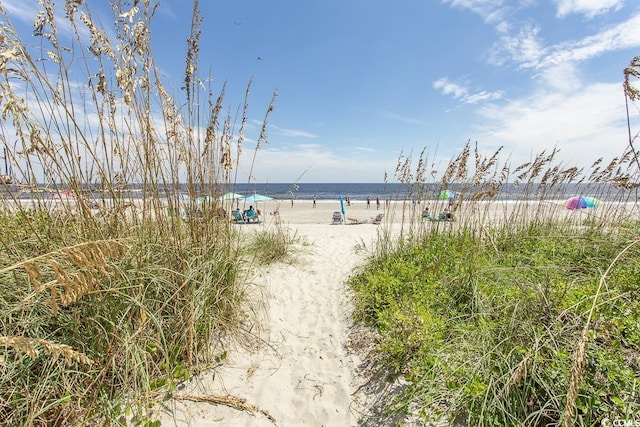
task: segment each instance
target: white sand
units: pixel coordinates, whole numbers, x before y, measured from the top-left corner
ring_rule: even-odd
[[[162,426],[357,426],[362,414],[384,394],[382,390],[374,390],[378,397],[365,392],[361,386],[368,380],[360,373],[365,361],[347,347],[352,338],[352,306],[345,280],[362,268],[375,245],[380,231],[386,230],[396,233],[405,226],[410,213],[403,215],[397,208],[387,212],[384,224],[331,225],[332,212],[340,209],[338,202],[320,202],[313,209],[311,201],[296,201],[293,207],[288,201],[256,204],[262,212],[262,225],[233,225],[250,234],[264,227],[273,227],[277,217],[270,214],[278,208],[281,224],[291,229],[306,244],[298,245],[297,261],[255,268],[252,278],[257,294],[260,329],[253,329],[255,339],[252,345],[229,347],[227,359],[218,367],[191,382],[179,393],[198,396],[231,396],[242,399],[271,416],[271,421],[264,413],[243,411],[222,405],[183,400],[167,403],[162,419]],[[363,202],[347,206],[346,216],[367,221],[385,209],[384,204],[378,212],[374,203],[369,210]],[[505,221],[513,214],[513,204],[496,204],[490,210],[492,220]],[[569,213],[559,205],[550,208],[550,215],[588,215],[592,212]],[[426,224],[417,215],[416,227],[449,227],[461,223],[443,224]],[[478,205],[466,213],[487,219],[486,210]],[[435,205],[431,211],[436,213],[444,207]],[[422,208],[418,205],[413,212],[420,212]]]
[[[315,210],[310,202],[297,201],[293,208],[288,201],[279,206],[281,224],[300,238],[294,261],[255,268],[254,280],[264,306],[260,309],[261,330],[254,330],[264,342],[246,347],[236,346],[228,349],[228,357],[221,366],[193,381],[180,393],[201,396],[232,396],[245,399],[247,403],[269,413],[275,422],[260,412],[252,413],[219,405],[186,401],[172,402],[162,420],[164,426],[357,426],[359,416],[354,394],[362,380],[353,376],[360,364],[359,357],[348,350],[352,305],[344,281],[357,271],[371,251],[383,226],[368,223],[356,225],[331,225],[332,214],[339,204],[318,202]],[[261,225],[233,225],[250,234],[263,227],[274,227],[275,203],[257,204],[263,213]],[[375,204],[368,210],[362,205],[347,207],[347,216],[368,221],[378,213]]]

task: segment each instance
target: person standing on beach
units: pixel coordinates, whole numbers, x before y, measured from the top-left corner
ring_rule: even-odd
[[[314,193],[313,200],[313,208],[316,208],[316,196]]]
[[[376,209],[379,210],[380,206],[380,198],[378,197],[376,197]]]
[[[366,203],[366,208],[369,209],[370,209],[370,207],[371,197],[369,196],[367,196]]]

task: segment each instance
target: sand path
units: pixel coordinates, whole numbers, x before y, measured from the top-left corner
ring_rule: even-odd
[[[371,224],[351,225],[329,225],[324,224],[289,225],[301,240],[294,263],[289,264],[281,263],[255,269],[255,284],[263,305],[259,309],[263,331],[257,333],[264,342],[251,348],[230,348],[228,359],[212,373],[191,383],[182,392],[201,396],[212,395],[229,395],[244,399],[270,415],[274,420],[259,412],[252,414],[223,406],[184,401],[172,402],[169,415],[164,417],[162,426],[356,426],[358,417],[352,397],[358,384],[354,374],[360,363],[360,359],[346,348],[351,324],[351,302],[344,282],[364,262],[377,238],[379,226]]]

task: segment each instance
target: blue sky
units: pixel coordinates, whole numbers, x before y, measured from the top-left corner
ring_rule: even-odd
[[[544,149],[560,148],[559,160],[570,166],[589,165],[599,157],[611,158],[622,153],[628,141],[624,96],[622,90],[623,70],[640,51],[640,3],[636,0],[418,0],[232,1],[200,1],[203,20],[200,56],[200,76],[212,75],[215,89],[227,82],[226,104],[234,108],[241,105],[247,84],[253,76],[249,114],[252,124],[246,136],[254,142],[273,91],[278,95],[273,113],[269,116],[268,144],[260,148],[252,180],[265,182],[382,182],[385,172],[393,175],[400,152],[416,157],[425,146],[428,159],[441,169],[470,140],[488,155],[503,145],[503,159],[519,165]],[[180,88],[183,76],[185,49],[191,21],[191,1],[161,0],[150,31],[156,59],[169,87]],[[32,0],[1,1],[15,24],[30,32],[37,3]],[[246,149],[239,180],[247,181],[251,151]],[[632,130],[640,131],[640,111],[632,105]],[[106,8],[94,15],[111,22]]]

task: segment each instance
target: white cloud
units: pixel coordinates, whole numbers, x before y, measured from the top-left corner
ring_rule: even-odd
[[[463,87],[456,83],[449,81],[446,77],[436,80],[433,84],[433,88],[440,91],[444,95],[450,95],[457,99],[463,97],[467,92],[467,88]]]
[[[472,92],[466,87],[451,81],[448,78],[444,77],[437,80],[433,83],[433,88],[437,90],[444,95],[450,96],[461,101],[466,104],[476,104],[485,101],[495,100],[499,99],[503,96],[502,92],[490,92],[482,90],[476,92]]]
[[[512,61],[521,68],[540,69],[565,63],[584,61],[606,53],[623,49],[635,48],[640,46],[640,14],[636,14],[626,21],[580,40],[564,42],[545,47],[543,41],[539,38],[540,28],[532,25],[526,26],[515,36],[504,36],[494,45],[492,54],[490,58],[490,62],[500,66]]]
[[[270,124],[269,128],[270,132],[276,135],[280,136],[296,138],[317,138],[317,135],[307,131],[302,130],[281,128]],[[261,121],[260,124],[261,126]]]
[[[442,0],[443,4],[448,4],[454,7],[469,10],[481,16],[486,23],[494,26],[497,31],[502,34],[507,33],[512,28],[512,24],[509,22],[509,18],[516,10],[528,7],[535,3],[535,0],[519,0],[516,5],[506,5],[504,0]]]
[[[403,123],[419,125],[425,124],[426,123],[422,120],[411,117],[404,116],[399,114],[387,111],[383,111],[379,113],[383,118],[391,120],[398,121]]]
[[[503,65],[508,62],[514,61],[525,68],[531,67],[539,63],[540,59],[545,54],[545,50],[541,41],[538,37],[540,31],[539,27],[528,24],[523,26],[518,35],[514,36],[506,35],[500,38],[499,42],[494,45],[489,61],[494,64],[499,65]]]
[[[560,44],[553,46],[549,49],[549,54],[541,62],[538,66],[546,66],[550,64],[557,64],[570,61],[582,61],[595,57],[604,53],[622,49],[635,48],[640,46],[640,14],[637,14],[626,21],[614,27],[605,30],[597,34],[590,36],[578,41]]]
[[[470,10],[482,16],[486,23],[498,23],[502,21],[503,13],[503,0],[443,0],[443,3],[449,4],[453,7]]]
[[[611,10],[618,10],[623,6],[624,0],[556,0],[557,8],[557,16],[562,17],[574,13],[584,15],[589,18],[608,12]]]
[[[258,182],[295,182],[300,179],[306,182],[382,182],[385,170],[392,173],[395,167],[396,158],[389,159],[388,153],[379,157],[369,157],[370,150],[350,147],[352,151],[348,154],[336,153],[326,146],[319,144],[301,144],[293,146],[282,147],[271,143],[268,147],[261,148],[257,154],[254,169],[251,173],[252,179]],[[250,171],[242,163],[239,171],[242,176],[239,180],[247,179]],[[244,158],[250,160],[255,152],[247,150],[242,153]]]
[[[19,21],[27,25],[32,28],[37,15],[44,8],[39,5],[37,0],[23,0],[19,2],[4,2],[2,6],[10,19]],[[56,31],[60,37],[69,37],[74,38],[76,30],[82,39],[89,40],[90,35],[89,30],[83,25],[79,25],[74,29],[66,17],[65,2],[53,2],[53,9]],[[44,33],[51,32],[50,28],[46,27]]]
[[[470,104],[477,104],[481,102],[488,101],[492,101],[500,99],[503,95],[501,91],[495,92],[480,91],[469,95],[465,97],[465,103]]]
[[[580,72],[577,66],[572,63],[566,63],[553,66],[549,66],[536,76],[536,78],[540,84],[548,90],[561,93],[573,93],[581,88],[582,84],[580,80]]]
[[[2,6],[9,17],[14,18],[14,17],[28,24],[32,24],[38,11],[41,9],[38,5],[37,1],[29,0],[24,0],[20,2],[6,2]]]
[[[513,159],[517,163],[528,161],[525,153],[538,153],[556,146],[560,149],[559,157],[572,166],[587,166],[600,157],[611,158],[622,153],[627,143],[627,135],[624,103],[619,84],[595,83],[581,87],[577,90],[563,92],[541,88],[532,96],[502,105],[486,106],[479,111],[486,124],[479,139],[483,143],[494,145],[504,145],[508,150],[521,156]]]

